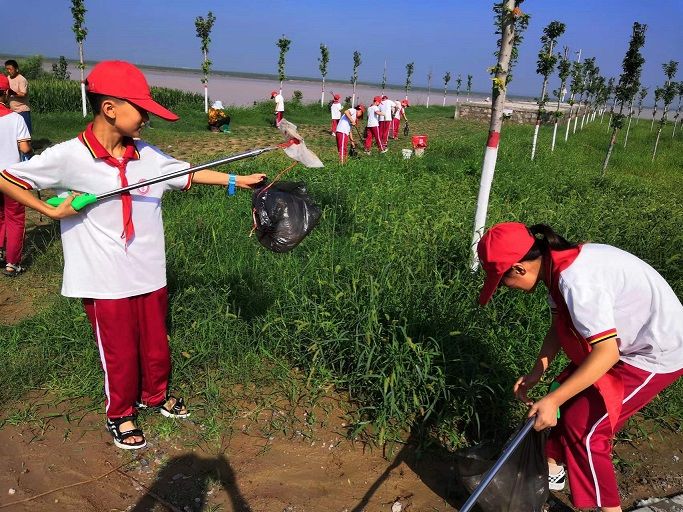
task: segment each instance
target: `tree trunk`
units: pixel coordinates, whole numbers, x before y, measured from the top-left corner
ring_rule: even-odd
[[[662,130],[666,122],[668,111],[668,106],[669,105],[665,104],[661,120],[660,121],[654,148],[653,152],[652,161],[655,160],[658,144]]]
[[[426,108],[429,108],[430,99],[431,85],[431,77],[428,82],[428,91],[427,95]]]
[[[323,76],[322,80],[322,84],[321,97],[320,105],[322,108],[324,104],[325,86],[325,79]]]
[[[608,165],[614,146],[616,142],[617,135],[619,128],[615,127],[614,126],[613,131],[608,148],[608,150],[603,164],[602,171],[602,177],[604,177],[606,173],[606,169]],[[619,115],[623,114],[623,101],[620,105]]]
[[[204,105],[205,113],[208,113],[208,75],[206,72],[204,75]],[[204,52],[204,60],[205,64],[208,59],[208,55],[206,49]]]
[[[542,111],[542,107],[541,105],[544,101],[546,93],[548,79],[547,76],[544,76],[539,104],[534,132],[532,140],[531,159],[533,161],[535,156],[538,134],[540,127]],[[553,51],[554,41],[551,41],[549,49],[548,56],[551,56]]]
[[[551,152],[553,152],[555,147],[557,130],[558,126],[558,118],[556,117],[554,124],[553,134],[551,148]]]
[[[629,105],[629,117],[627,126],[627,130],[625,134],[624,149],[627,145],[627,143],[630,131],[630,127],[631,125],[633,112],[632,108],[633,104],[633,100],[632,99]]]
[[[445,107],[447,92],[447,88],[445,88],[444,91],[443,101],[442,106]]]
[[[84,73],[84,63],[83,44],[79,42],[79,49],[80,71],[81,88],[82,106],[82,111],[83,117],[87,117],[87,108],[86,91]]]
[[[356,81],[354,81],[353,86],[352,99],[351,108],[353,108],[355,107],[356,89]]]
[[[577,110],[576,115],[574,119],[574,123],[572,132],[574,135],[577,129],[578,119],[581,112],[581,104],[583,99],[583,95],[581,95],[578,102]]]
[[[569,133],[570,127],[572,120],[573,105],[570,104],[570,107],[567,119],[567,122],[565,136],[565,142],[567,142]]]
[[[511,13],[515,6],[515,0],[505,0],[504,9],[504,21],[499,52],[496,79],[494,86],[488,139],[486,145],[474,223],[471,250],[471,270],[476,271],[479,266],[477,251],[477,245],[485,228],[489,197],[497,158],[502,122],[502,117],[506,94],[505,86],[512,52],[515,34],[514,27],[514,20]],[[503,84],[502,90],[496,89],[497,84]]]

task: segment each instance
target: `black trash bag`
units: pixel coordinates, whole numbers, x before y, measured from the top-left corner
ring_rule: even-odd
[[[355,144],[349,147],[349,157],[356,157],[357,155],[357,150]]]
[[[260,243],[271,251],[282,253],[292,250],[303,240],[317,224],[321,215],[321,210],[311,199],[303,182],[291,182],[279,181],[270,185],[264,184],[253,191],[252,202],[256,234]]]
[[[479,508],[484,512],[541,512],[549,496],[547,459],[545,453],[547,431],[539,432],[532,430],[522,441],[514,452],[494,477],[477,501]],[[491,444],[485,443],[456,452],[456,463],[459,481],[471,495],[487,472],[495,463],[501,452]]]

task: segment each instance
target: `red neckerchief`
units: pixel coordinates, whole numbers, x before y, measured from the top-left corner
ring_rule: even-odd
[[[124,138],[123,143],[125,147],[125,151],[121,161],[113,156],[102,146],[93,133],[93,123],[89,123],[85,131],[79,134],[78,138],[86,147],[94,158],[100,159],[109,165],[117,169],[122,187],[128,186],[128,181],[125,173],[127,164],[131,160],[136,160],[140,158],[134,142],[130,137]],[[126,239],[126,246],[131,242],[135,234],[132,216],[132,199],[129,192],[125,192],[120,195],[122,204],[123,230],[121,237]]]
[[[579,245],[578,247],[561,251],[550,251],[546,273],[550,282],[549,291],[557,309],[556,333],[564,351],[575,366],[579,366],[590,352],[592,348],[586,340],[579,334],[574,325],[566,302],[559,289],[559,281],[560,273],[571,265],[579,255],[583,245]],[[605,404],[613,433],[614,432],[621,412],[624,390],[623,382],[620,376],[612,368],[593,384],[600,394]],[[571,372],[565,371],[556,379],[561,382],[568,377]]]
[[[0,104],[0,117],[2,117],[11,113],[12,113],[12,110],[8,108],[8,107],[1,103]]]

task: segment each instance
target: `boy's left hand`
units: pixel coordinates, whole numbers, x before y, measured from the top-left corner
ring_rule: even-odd
[[[532,405],[529,410],[527,417],[532,417],[536,414],[536,420],[534,424],[534,428],[537,432],[557,425],[557,415],[559,407],[552,395],[547,395]]]
[[[238,175],[236,179],[236,186],[243,188],[252,188],[260,184],[267,177],[265,173],[254,173],[254,174],[242,176]]]

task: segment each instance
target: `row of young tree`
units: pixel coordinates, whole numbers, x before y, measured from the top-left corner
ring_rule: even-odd
[[[608,129],[612,131],[601,171],[604,176],[620,130],[626,125],[625,147],[633,116],[638,124],[648,90],[640,84],[644,61],[641,50],[645,43],[646,25],[638,22],[633,23],[631,38],[622,65],[622,72],[618,80],[611,78],[607,80],[602,76],[594,58],[585,59],[582,64],[580,49],[574,62],[570,62],[568,47],[555,54],[558,38],[565,32],[565,25],[557,20],[544,27],[537,64],[537,72],[543,78],[531,148],[531,159],[535,158],[539,130],[542,120],[554,117],[551,151],[554,150],[559,120],[563,115],[561,109],[566,93],[570,92],[565,135],[567,141],[572,123],[575,133],[580,117],[582,130],[584,125],[595,120],[599,113],[602,122],[610,101]],[[512,79],[511,71],[518,55],[518,47],[529,22],[529,15],[521,11],[522,0],[501,0],[494,4],[496,32],[500,37],[496,53],[498,60],[492,71],[492,103],[489,131],[484,157],[474,223],[471,250],[471,269],[476,270],[479,265],[476,248],[485,228],[489,198],[497,159],[507,86]],[[662,112],[653,146],[652,160],[656,157],[657,147],[672,104],[678,95],[678,104],[673,120],[672,138],[676,133],[676,125],[680,120],[683,101],[683,82],[675,82],[678,62],[672,60],[661,65],[666,79],[654,92],[655,103],[650,130],[654,127],[658,104],[662,103]],[[555,107],[551,115],[546,111],[548,82],[557,65],[560,86],[554,91]]]
[[[569,61],[569,48],[565,46],[562,52],[554,53],[558,40],[565,31],[565,24],[559,21],[553,21],[544,28],[537,63],[537,73],[543,78],[540,97],[536,100],[538,107],[531,147],[531,159],[535,159],[539,131],[542,121],[552,119],[553,129],[551,152],[555,149],[558,127],[561,117],[567,117],[564,141],[568,140],[571,124],[575,133],[580,120],[580,130],[586,124],[595,120],[599,112],[601,124],[610,100],[608,130],[612,131],[602,169],[605,173],[620,130],[625,127],[624,148],[627,144],[633,118],[638,122],[649,90],[641,85],[642,68],[645,61],[640,51],[645,43],[646,24],[634,22],[630,43],[622,65],[623,70],[618,82],[613,78],[606,79],[602,76],[594,58],[586,58],[582,63],[580,49],[574,62]],[[666,79],[664,85],[656,88],[651,130],[654,125],[659,101],[663,100],[664,106],[653,148],[654,161],[661,132],[666,123],[669,108],[678,94],[678,106],[674,119],[672,136],[675,136],[676,126],[680,116],[683,93],[683,82],[674,82],[678,63],[671,61],[662,65]],[[546,109],[549,99],[547,92],[549,79],[557,67],[559,86],[554,92],[555,106],[553,113]],[[561,109],[567,92],[570,93],[566,115]]]

